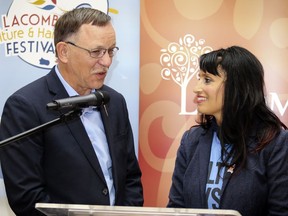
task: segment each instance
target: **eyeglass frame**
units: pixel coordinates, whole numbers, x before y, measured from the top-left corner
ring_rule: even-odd
[[[117,52],[119,49],[120,48],[116,46],[112,48],[107,49],[101,48],[89,49],[79,46],[74,43],[70,41],[65,41],[65,43],[69,44],[75,47],[79,48],[88,52],[90,56],[90,57],[95,58],[101,58],[106,54],[107,50],[108,52],[109,57],[114,57]],[[97,51],[100,53],[96,56],[93,56],[93,52],[94,54],[96,50]],[[110,56],[109,51],[113,51],[113,55],[111,55]]]

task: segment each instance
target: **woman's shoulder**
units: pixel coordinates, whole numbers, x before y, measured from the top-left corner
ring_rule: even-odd
[[[200,125],[197,125],[193,126],[189,129],[185,131],[182,137],[181,141],[181,145],[186,148],[191,148],[189,147],[194,146],[198,144],[201,139],[201,137],[206,135],[207,133],[207,129],[205,129],[201,126]]]
[[[284,156],[288,158],[288,130],[286,130],[282,129],[276,137],[263,149],[263,153],[270,158],[274,155],[277,156]]]
[[[281,130],[279,135],[287,138],[288,136],[288,129],[283,129]]]
[[[210,129],[208,129],[208,130],[199,125],[195,126],[194,126],[189,129],[185,131],[182,137],[180,146],[179,147],[179,154],[185,156],[186,159],[191,158],[192,158],[195,153],[201,148],[204,146],[209,146],[211,145],[206,143],[208,143],[212,140],[211,135],[212,133],[209,133]],[[202,145],[204,144],[208,144],[207,145]]]
[[[277,136],[275,136],[273,140],[272,140],[270,144],[274,146],[284,146],[285,148],[285,145],[287,149],[288,147],[288,130],[281,129]]]
[[[196,137],[200,137],[202,135],[206,134],[209,129],[205,129],[201,126],[199,125],[195,125],[190,128],[191,129],[186,130],[183,136],[183,137],[187,138],[191,138],[195,139]]]
[[[274,145],[279,145],[285,147],[287,150],[288,148],[288,130],[286,130],[282,129],[279,133],[274,139],[272,142],[276,144]]]

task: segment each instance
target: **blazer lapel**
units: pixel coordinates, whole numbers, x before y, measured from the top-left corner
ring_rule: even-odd
[[[104,182],[106,182],[99,162],[95,152],[94,151],[92,144],[82,123],[79,117],[74,121],[70,122],[67,125],[69,128],[73,137],[74,137],[77,142],[82,150],[83,153],[86,157],[92,167],[102,180]]]
[[[212,142],[213,132],[212,130],[208,130],[210,131],[206,132],[210,134],[205,134],[205,136],[200,136],[199,141],[199,155],[200,153],[199,159],[200,157],[199,166],[199,182],[200,188],[199,195],[201,195],[200,199],[201,197],[202,206],[207,207],[206,186],[208,175],[208,171],[210,158],[211,146]]]
[[[95,171],[103,182],[106,182],[103,174],[101,168],[100,164],[94,151],[93,147],[84,127],[79,117],[76,118],[72,120],[71,120],[66,124],[70,131],[72,135],[81,148],[83,153],[86,157],[91,166]],[[47,76],[47,84],[53,100],[64,98],[69,96],[57,75],[54,68],[53,68],[49,74]],[[65,112],[63,109],[63,113]]]
[[[118,187],[117,182],[118,182],[117,177],[118,175],[116,174],[117,170],[116,166],[117,166],[114,159],[115,158],[115,154],[113,146],[112,133],[110,124],[109,109],[109,102],[108,104],[100,106],[99,108],[101,115],[105,131],[109,149],[110,155],[112,162],[112,172],[114,185],[116,194],[117,194]]]

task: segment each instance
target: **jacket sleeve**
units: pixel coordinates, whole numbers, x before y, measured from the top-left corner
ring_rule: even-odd
[[[202,127],[196,126],[186,131],[182,136],[180,145],[178,149],[176,158],[175,165],[172,177],[172,183],[169,194],[169,200],[167,206],[168,207],[183,208],[187,208],[188,204],[187,203],[189,199],[184,195],[186,191],[184,191],[185,186],[184,181],[185,176],[187,173],[187,169],[193,157],[194,157],[198,147],[200,137],[203,132]]]
[[[187,167],[187,162],[185,150],[184,145],[187,139],[188,135],[188,131],[187,131],[183,134],[180,145],[177,152],[177,156],[176,158],[175,165],[172,177],[172,183],[169,194],[169,199],[167,207],[184,208],[185,206],[183,196],[183,183],[184,175],[186,171]]]
[[[43,157],[43,147],[38,143],[41,143],[40,137],[36,134],[22,139],[16,142],[10,143],[2,148],[0,152],[1,165],[2,169],[8,201],[13,211],[18,215],[28,215],[32,216],[37,215],[43,215],[37,210],[35,208],[34,204],[38,202],[49,202],[49,197],[46,193],[43,186],[44,186],[43,171],[40,165]],[[0,129],[1,135],[1,140],[3,140],[31,129],[39,125],[39,121],[37,119],[37,112],[31,103],[30,105],[22,96],[14,95],[8,99],[4,108],[2,116]]]
[[[133,140],[132,131],[130,124],[129,125],[129,134],[131,135],[128,135],[129,139],[127,149],[128,153],[127,165],[127,175],[125,187],[125,195],[126,193],[124,204],[126,206],[143,206],[144,201],[143,198],[143,192],[141,178],[142,173],[141,172],[138,162],[138,160],[135,154],[134,144]]]
[[[123,96],[114,90],[108,89],[110,96],[110,101],[108,109],[109,116],[109,120],[107,126],[107,132],[111,134],[108,137],[111,149],[112,161],[113,159],[114,182],[116,193],[115,205],[132,206],[142,206],[144,201],[143,200],[143,190],[141,180],[141,176],[142,174],[138,162],[134,146],[134,140],[127,107],[126,102]],[[106,124],[105,117],[104,119],[104,125]]]
[[[269,211],[269,215],[288,215],[288,156],[288,130],[283,130],[277,138],[276,138],[274,142],[273,148],[269,155],[267,155],[268,159],[267,166],[267,175],[269,192],[268,201]]]

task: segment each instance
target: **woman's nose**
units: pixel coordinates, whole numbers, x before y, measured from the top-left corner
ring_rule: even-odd
[[[195,93],[197,93],[201,92],[202,89],[201,84],[202,83],[200,79],[196,82],[196,84],[193,89],[194,94]]]

